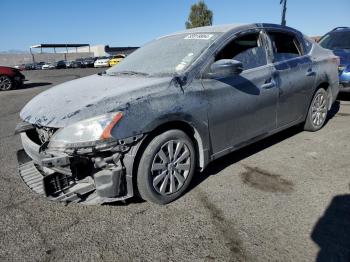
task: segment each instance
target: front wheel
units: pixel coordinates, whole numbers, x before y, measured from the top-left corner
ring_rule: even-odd
[[[183,194],[188,187],[194,174],[196,159],[195,149],[192,140],[183,131],[174,129],[165,132],[153,138],[146,147],[140,160],[137,175],[137,185],[139,193],[142,199],[158,204],[166,204],[172,202]]]
[[[316,92],[311,103],[306,120],[304,126],[304,130],[313,132],[318,130],[322,128],[325,123],[327,118],[328,112],[329,103],[328,94],[326,90],[322,88],[321,88],[316,91]]]

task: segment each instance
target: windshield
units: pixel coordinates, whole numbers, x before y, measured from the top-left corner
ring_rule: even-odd
[[[321,39],[319,43],[322,47],[333,50],[338,49],[350,49],[350,32],[339,32],[335,33],[331,33],[326,35]]]
[[[151,76],[164,76],[182,72],[190,66],[199,56],[199,55],[211,45],[220,34],[214,33],[188,33],[183,34],[168,36],[152,41],[143,47],[138,49],[124,59],[116,66],[106,71],[106,73],[112,75],[124,73],[138,73]]]

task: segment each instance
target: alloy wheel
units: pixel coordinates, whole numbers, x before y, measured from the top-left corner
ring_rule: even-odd
[[[183,187],[184,183],[188,176],[191,169],[191,153],[187,145],[183,141],[177,140],[171,140],[162,145],[161,147],[154,157],[151,168],[152,178],[152,183],[154,188],[159,194],[164,195],[169,195],[174,193],[178,191]]]
[[[327,115],[328,108],[327,98],[325,94],[321,93],[319,93],[315,98],[312,105],[312,122],[315,127],[319,127],[323,125],[326,119]]]
[[[1,77],[0,75],[0,90],[7,91],[5,90],[10,90],[12,86],[12,84],[11,79],[7,76],[2,75]]]

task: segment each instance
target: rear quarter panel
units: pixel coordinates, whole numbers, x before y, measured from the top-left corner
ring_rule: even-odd
[[[337,57],[329,50],[324,49],[315,42],[311,51],[311,58],[314,65],[314,69],[316,73],[315,90],[319,86],[324,83],[328,83],[329,87],[330,108],[332,104],[336,99],[339,91],[338,61]]]

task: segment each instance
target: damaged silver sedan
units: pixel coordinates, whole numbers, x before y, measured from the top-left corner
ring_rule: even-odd
[[[302,124],[305,130],[317,131],[325,124],[328,112],[338,93],[338,58],[296,30],[271,24],[253,24],[249,25],[232,25],[197,28],[165,36],[151,42],[133,53],[116,66],[102,73],[63,83],[40,94],[30,101],[19,114],[22,120],[15,131],[20,134],[24,150],[18,151],[19,173],[24,181],[32,190],[53,200],[94,204],[123,200],[138,195],[145,200],[160,204],[169,203],[184,194],[197,170],[202,171],[209,162],[249,144],[292,126]]]

